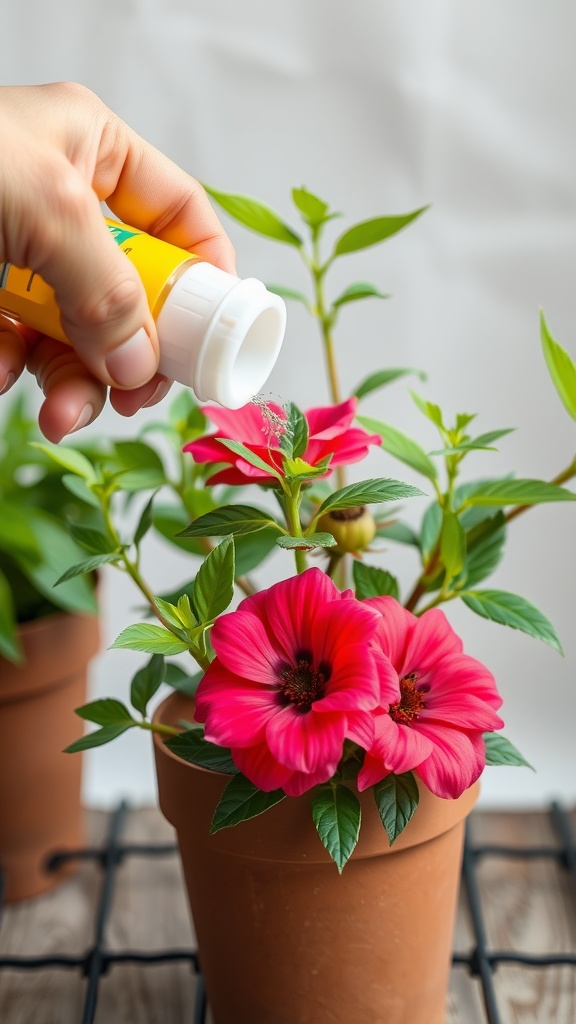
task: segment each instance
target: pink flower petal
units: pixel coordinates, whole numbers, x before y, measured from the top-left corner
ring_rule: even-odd
[[[442,659],[452,654],[460,653],[463,648],[462,642],[450,625],[443,612],[439,609],[431,609],[418,618],[409,639],[406,651],[404,664],[399,672],[400,676],[416,671],[423,677],[427,672],[432,672]]]
[[[375,662],[365,644],[350,644],[336,652],[331,664],[332,672],[326,688],[326,695],[315,703],[314,709],[319,713],[335,710],[350,710],[357,709],[370,711],[378,706],[380,699],[380,684]]]
[[[340,593],[331,579],[316,566],[299,575],[271,586],[266,593],[266,613],[272,634],[276,637],[280,648],[287,653],[291,652],[290,662],[294,661],[293,655],[302,650],[316,653],[323,638],[315,626],[316,615],[324,615],[326,602],[340,601]],[[319,652],[318,661],[322,660],[323,655]]]
[[[270,792],[279,788],[283,788],[290,779],[293,773],[288,769],[276,761],[265,744],[259,744],[245,748],[233,748],[231,752],[233,760],[239,770],[256,786],[264,792]]]
[[[417,768],[417,773],[435,795],[448,799],[458,797],[475,782],[481,773],[484,765],[484,759],[480,759],[479,746],[467,734],[459,730],[437,725],[429,728],[421,722],[418,729],[422,734],[427,735],[433,744],[432,752]]]
[[[266,689],[240,681],[244,685],[231,687],[222,673],[208,678],[207,672],[198,688],[196,699],[196,720],[205,723],[205,736],[209,741],[225,747],[253,745],[263,739],[267,725],[277,712],[276,695]]]
[[[360,711],[349,711],[346,716],[346,737],[360,745],[365,750],[369,750],[373,744],[375,728],[374,718],[371,714]]]
[[[404,667],[406,659],[406,651],[411,634],[417,623],[416,617],[402,606],[394,597],[383,597],[365,599],[363,602],[381,615],[378,631],[378,643],[383,652],[393,665],[400,678],[405,674]]]
[[[357,789],[361,792],[370,787],[375,785],[391,773],[384,765],[381,758],[375,756],[368,752],[365,757],[363,765],[357,777]]]
[[[309,428],[310,437],[323,439],[335,437],[350,427],[355,415],[358,402],[357,398],[351,398],[335,405],[309,408],[305,413]]]
[[[435,693],[471,693],[495,709],[499,708],[502,704],[502,699],[497,689],[494,677],[484,665],[475,659],[463,653],[457,653],[443,658],[434,674],[434,687]]]
[[[373,756],[379,756],[386,767],[398,774],[415,768],[433,750],[433,742],[419,731],[408,726],[397,723],[388,715],[375,717],[375,737],[370,752]]]
[[[317,785],[327,782],[335,774],[328,769],[320,769],[316,772],[309,773],[297,772],[293,772],[288,780],[282,787],[289,797],[297,797],[308,791]]]
[[[269,686],[277,684],[277,668],[282,652],[288,657],[289,652],[277,647],[272,647],[266,628],[260,618],[250,612],[245,601],[243,608],[221,616],[214,624],[211,634],[211,641],[220,662],[233,673],[246,679],[262,683]]]
[[[346,727],[346,716],[338,713],[316,714],[312,711],[303,713],[291,707],[285,707],[269,719],[266,729],[266,740],[274,757],[282,764],[296,771],[302,771],[308,774],[326,768],[330,777],[335,772],[342,753]]]
[[[269,426],[260,407],[252,403],[248,404],[237,410],[229,410],[219,406],[203,406],[203,411],[210,421],[216,426],[218,435],[228,437],[239,441],[246,445],[263,445],[263,440],[266,436],[265,431]],[[281,407],[273,403],[269,403],[269,407],[274,414],[284,420],[285,414]]]

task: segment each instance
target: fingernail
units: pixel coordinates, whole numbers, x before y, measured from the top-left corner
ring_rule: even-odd
[[[172,382],[167,380],[161,380],[158,384],[150,398],[143,404],[142,408],[147,408],[156,404],[165,397],[168,393],[171,387]]]
[[[126,387],[132,388],[140,386],[148,381],[156,373],[157,363],[156,356],[149,337],[144,328],[140,328],[135,334],[110,354],[106,360],[106,368],[116,384]]]
[[[4,384],[0,390],[0,396],[11,389],[16,379],[16,375],[12,372],[8,372],[6,376]]]
[[[73,426],[67,433],[71,434],[87,425],[91,420],[94,414],[94,409],[92,405],[88,403],[82,410],[77,420]]]

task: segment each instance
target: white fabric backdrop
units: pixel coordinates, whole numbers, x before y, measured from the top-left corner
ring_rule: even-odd
[[[481,475],[552,476],[569,462],[576,447],[576,426],[561,408],[545,372],[539,344],[538,305],[544,306],[555,334],[576,356],[576,313],[573,300],[576,256],[575,10],[566,0],[487,0],[480,5],[460,0],[359,0],[354,6],[341,0],[242,0],[52,0],[4,0],[0,41],[0,82],[14,84],[69,79],[88,84],[131,125],[195,176],[223,189],[254,194],[291,219],[290,187],[305,184],[355,220],[433,204],[417,224],[383,246],[348,258],[334,272],[332,287],[367,278],[395,297],[390,303],[365,302],[342,312],[338,341],[342,377],[351,387],[368,371],[386,365],[419,366],[430,374],[422,393],[449,411],[479,411],[478,430],[515,426],[520,430],[501,442],[501,456],[477,455],[471,469]],[[572,622],[576,600],[574,508],[551,506],[531,512],[513,525],[507,558],[489,585],[519,592],[543,609],[557,626],[566,649],[564,660],[537,641],[478,619],[465,608],[449,609],[469,652],[489,664],[505,698],[506,733],[538,769],[490,769],[484,774],[484,804],[536,804],[555,794],[569,801],[576,796],[574,744],[576,637]],[[155,792],[148,737],[130,736],[87,757],[86,799],[101,805],[122,795],[149,801]],[[287,341],[270,389],[305,406],[327,400],[320,347],[302,309],[290,307]],[[239,253],[239,273],[300,287],[306,282],[295,253],[228,224]],[[366,413],[395,423],[430,449],[437,444],[400,383],[366,403]],[[93,666],[92,694],[124,696],[139,655],[109,651]],[[134,619],[135,594],[111,574],[106,589],[106,639]],[[160,589],[187,577],[182,561],[158,543],[148,551],[147,574]],[[401,465],[379,454],[362,466],[362,475],[391,475],[416,481]],[[146,419],[126,423],[108,413],[89,431],[130,436]],[[416,569],[410,553],[393,549],[388,564],[407,581]]]

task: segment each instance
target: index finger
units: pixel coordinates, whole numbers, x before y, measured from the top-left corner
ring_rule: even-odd
[[[97,158],[94,176],[94,187],[99,196],[122,221],[195,254],[228,273],[236,274],[234,249],[201,184],[122,122],[118,121],[114,127],[116,138],[112,162],[109,151]]]

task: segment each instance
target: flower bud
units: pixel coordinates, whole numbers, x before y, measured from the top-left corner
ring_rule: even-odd
[[[326,513],[319,519],[316,530],[333,534],[336,541],[336,547],[330,550],[344,553],[358,553],[366,549],[376,534],[376,524],[372,515],[363,505],[351,508],[333,510]]]

